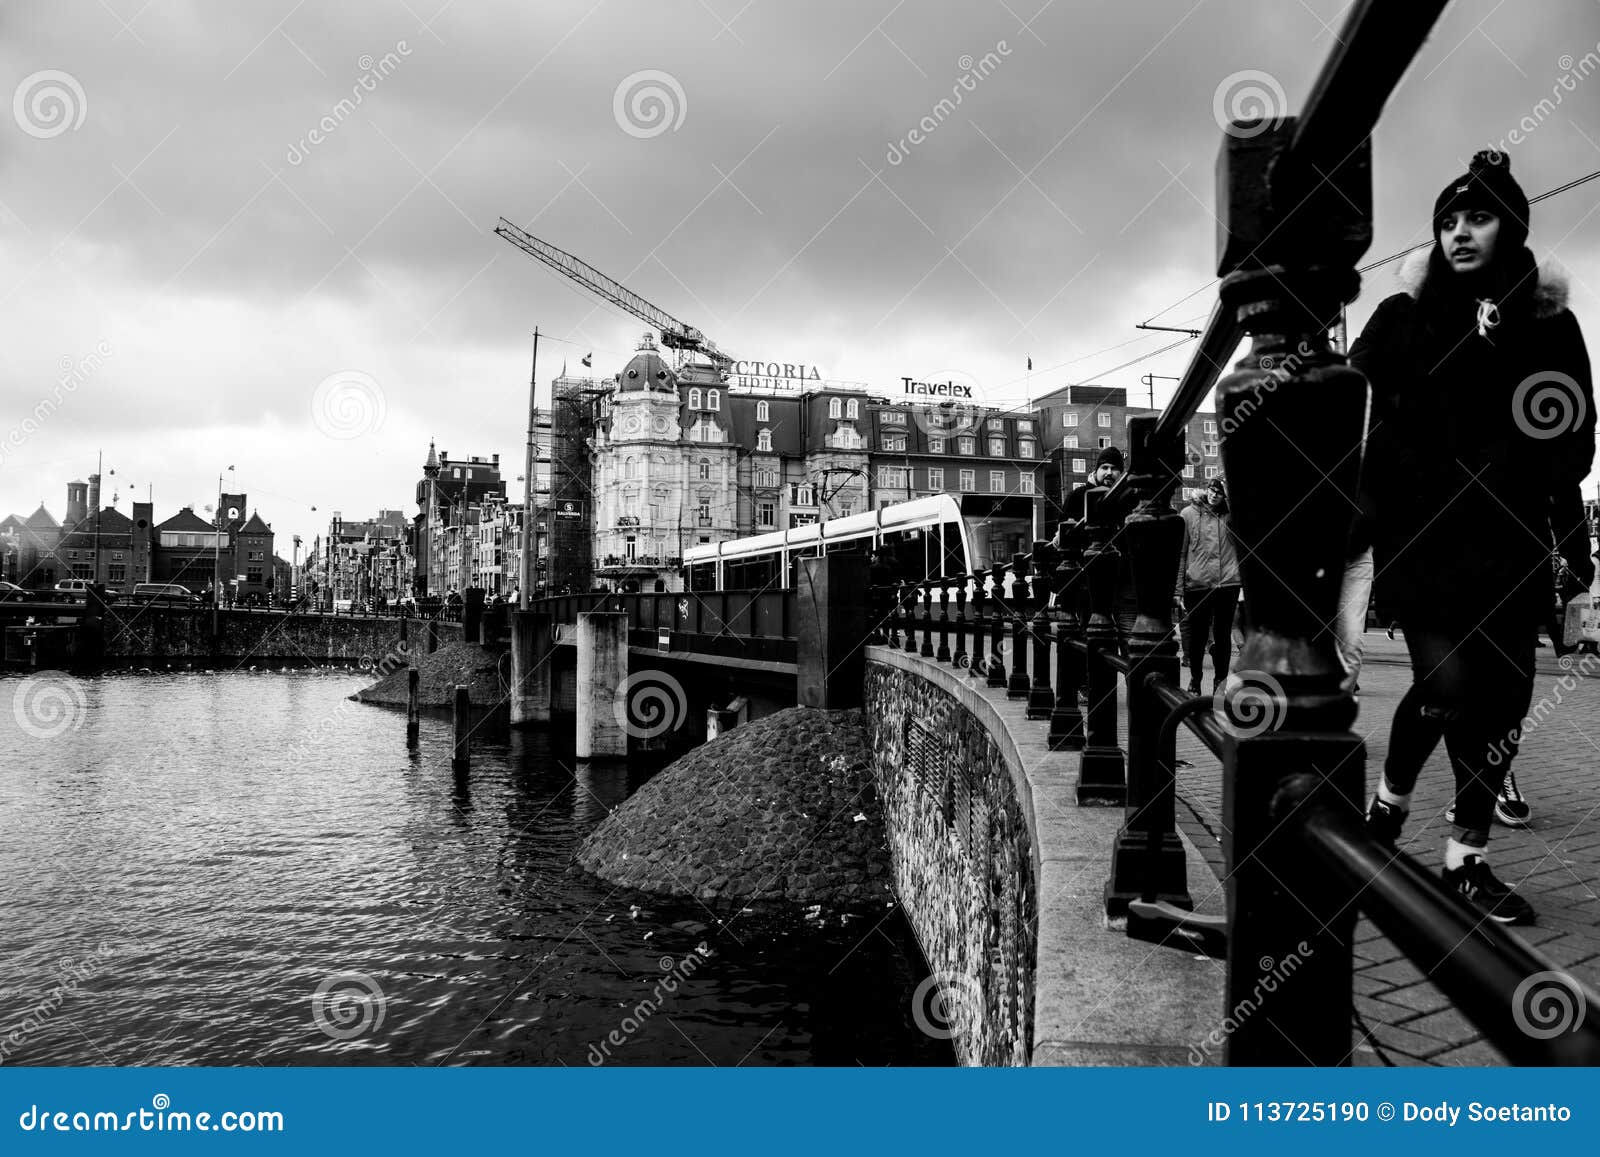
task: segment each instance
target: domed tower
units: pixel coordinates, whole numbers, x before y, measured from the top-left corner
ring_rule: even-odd
[[[652,589],[656,577],[672,580],[675,570],[667,559],[678,554],[676,530],[682,503],[681,427],[678,376],[656,345],[653,335],[645,333],[634,355],[617,377],[610,407],[609,429],[595,449],[594,476],[596,498],[594,551],[596,574],[613,586],[635,580],[642,590]]]

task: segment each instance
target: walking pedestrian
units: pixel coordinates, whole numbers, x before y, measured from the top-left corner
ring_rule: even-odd
[[[1200,695],[1206,639],[1210,637],[1214,691],[1226,680],[1231,662],[1233,621],[1242,588],[1236,545],[1232,536],[1224,477],[1219,475],[1209,480],[1205,493],[1185,507],[1180,516],[1184,524],[1177,593],[1183,607],[1183,649],[1190,671],[1188,690],[1191,695]]]
[[[1392,844],[1400,835],[1419,773],[1442,737],[1456,778],[1442,873],[1446,884],[1498,922],[1517,925],[1535,920],[1533,905],[1493,874],[1486,855],[1491,821],[1524,826],[1532,815],[1510,772],[1533,691],[1535,632],[1550,603],[1549,544],[1553,538],[1576,578],[1592,580],[1585,525],[1568,515],[1594,455],[1595,408],[1588,358],[1578,323],[1566,306],[1565,281],[1553,268],[1539,269],[1527,247],[1529,203],[1502,154],[1482,153],[1437,196],[1432,215],[1433,244],[1401,267],[1406,291],[1381,302],[1350,354],[1372,385],[1372,414],[1363,479],[1364,504],[1371,507],[1380,602],[1398,618],[1412,662],[1413,682],[1395,712],[1385,766],[1367,816],[1373,835]]]
[[[1338,613],[1335,622],[1335,634],[1338,648],[1346,673],[1340,689],[1353,693],[1359,692],[1359,679],[1364,657],[1364,636],[1374,582],[1374,560],[1371,525],[1365,511],[1359,511],[1352,524],[1341,585]]]

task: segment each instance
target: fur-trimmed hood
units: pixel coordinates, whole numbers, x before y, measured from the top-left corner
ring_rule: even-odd
[[[1564,268],[1551,257],[1538,264],[1538,282],[1533,298],[1533,313],[1536,318],[1547,318],[1560,313],[1568,307],[1569,281]],[[1415,300],[1418,296],[1427,277],[1432,247],[1425,247],[1410,254],[1402,260],[1395,275],[1403,290]]]

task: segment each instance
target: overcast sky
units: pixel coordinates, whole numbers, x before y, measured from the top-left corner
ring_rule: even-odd
[[[1197,325],[1213,301],[1213,190],[1219,107],[1255,89],[1298,110],[1343,18],[1341,0],[788,0],[235,2],[11,0],[0,7],[0,72],[14,100],[0,140],[0,398],[0,512],[63,511],[65,481],[90,474],[100,448],[123,493],[153,485],[158,515],[209,502],[225,466],[284,539],[390,506],[414,514],[413,491],[430,435],[454,455],[500,453],[519,473],[532,326],[556,338],[541,345],[542,380],[593,349],[596,372],[615,373],[643,329],[492,234],[501,215],[588,261],[707,334],[736,357],[816,364],[828,376],[897,391],[900,376],[967,375],[990,400],[1012,403],[1073,381],[1139,387],[1142,373],[1179,374],[1192,345],[1116,369],[1174,339],[1131,328],[1146,317]],[[1554,111],[1533,112],[1600,42],[1597,0],[1457,0],[1399,90],[1375,139],[1376,257],[1423,239],[1434,194],[1471,156],[1535,114],[1540,120],[1509,155],[1530,196],[1600,167],[1600,72],[1581,80]],[[1594,341],[1600,326],[1600,181],[1534,207],[1533,247],[1570,271],[1575,311]],[[1356,327],[1394,285],[1388,269],[1373,273],[1351,318]],[[62,403],[36,430],[19,425],[43,398]],[[925,116],[939,122],[919,143],[908,136]],[[961,105],[945,116],[935,106],[959,90]]]

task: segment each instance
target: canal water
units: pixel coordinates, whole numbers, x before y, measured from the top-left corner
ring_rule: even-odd
[[[360,672],[222,672],[0,678],[0,1064],[100,1065],[522,1064],[865,1065],[951,1063],[948,1043],[918,1030],[911,997],[928,971],[897,907],[822,926],[801,918],[779,924],[618,891],[571,866],[580,840],[660,766],[581,766],[547,734],[486,725],[476,734],[470,775],[452,774],[450,721],[424,718],[419,748],[406,750],[403,714],[346,700],[370,680]]]

